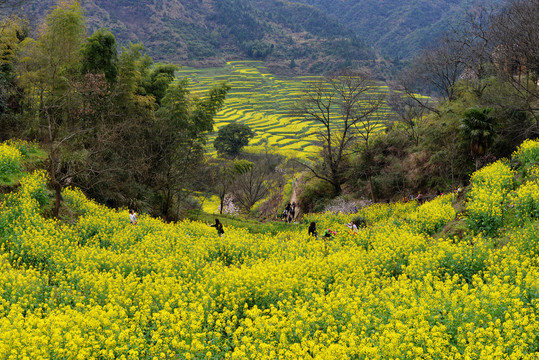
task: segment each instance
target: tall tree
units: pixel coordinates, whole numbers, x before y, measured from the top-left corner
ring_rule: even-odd
[[[111,32],[104,29],[99,29],[91,35],[83,45],[82,50],[82,73],[104,74],[107,81],[111,84],[116,82],[118,71],[118,57],[117,46],[115,37]]]
[[[461,121],[461,128],[464,138],[469,142],[471,155],[474,159],[476,163],[476,169],[477,171],[479,157],[487,153],[488,149],[496,135],[494,120],[496,120],[490,115],[491,109],[487,108],[479,109],[481,108],[471,108],[466,111]]]
[[[314,176],[331,184],[336,195],[341,193],[349,158],[354,150],[353,146],[361,137],[368,142],[377,123],[375,119],[378,110],[383,102],[383,95],[376,91],[377,85],[370,75],[363,71],[343,70],[333,75],[326,77],[319,81],[311,83],[295,106],[294,111],[298,116],[302,116],[305,121],[314,122],[321,125],[321,129],[317,134],[316,145],[321,147],[322,162],[316,166],[305,164]]]
[[[45,133],[41,134],[42,139],[48,143],[49,149],[48,162],[47,166],[52,186],[55,191],[55,198],[54,215],[58,216],[61,199],[61,189],[70,182],[73,174],[66,165],[66,157],[84,159],[84,149],[69,148],[76,137],[83,135],[87,131],[86,124],[75,121],[76,117],[72,116],[75,110],[73,103],[74,93],[72,85],[79,75],[80,50],[85,34],[85,23],[80,5],[76,2],[62,2],[48,15],[36,40],[28,38],[23,41],[20,74],[20,80],[25,88],[28,97],[35,100],[34,111],[38,129],[45,129]]]
[[[17,83],[16,62],[17,64],[17,53],[21,42],[28,35],[28,29],[25,22],[17,16],[10,16],[3,19],[0,23],[0,139],[8,139],[15,133],[23,129],[21,122],[13,115],[18,112],[22,101],[21,89]]]
[[[496,6],[484,6],[480,5],[468,12],[461,22],[454,26],[448,39],[460,51],[457,55],[461,62],[463,71],[460,78],[466,82],[474,92],[476,96],[480,98],[489,83],[488,79],[494,74],[494,68],[492,65],[492,56],[495,51],[495,44],[491,29],[494,17],[497,10]]]
[[[524,111],[534,119],[534,131],[536,136],[539,132],[539,88],[538,84],[539,74],[539,24],[536,18],[539,11],[539,0],[511,0],[493,21],[492,32],[497,46],[495,56],[495,62],[501,76],[517,92],[519,102],[523,102],[524,107],[516,110]]]
[[[251,129],[246,124],[231,123],[218,130],[218,134],[214,142],[214,146],[219,154],[225,154],[231,156],[237,156],[244,146],[248,145],[249,141],[254,135]]]
[[[157,120],[152,131],[152,147],[156,150],[152,151],[152,171],[155,175],[153,183],[160,196],[160,209],[161,215],[169,219],[176,218],[184,195],[184,191],[201,161],[203,157],[207,134],[213,130],[213,118],[222,105],[229,89],[229,85],[221,84],[211,89],[205,98],[191,97],[187,87],[188,83],[186,79],[182,79],[171,84],[162,100],[161,107],[157,113]]]
[[[450,101],[454,100],[456,91],[455,85],[464,71],[465,67],[461,57],[463,51],[464,45],[454,41],[450,37],[444,36],[436,47],[426,50],[412,62],[414,64],[401,74],[398,80],[399,88],[411,99],[421,106],[430,111],[440,114],[431,98],[437,98],[443,101]],[[432,97],[424,96],[425,94]]]

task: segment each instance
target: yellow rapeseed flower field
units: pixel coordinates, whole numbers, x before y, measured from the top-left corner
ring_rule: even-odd
[[[489,165],[474,175],[464,214],[456,215],[450,196],[442,196],[420,205],[415,202],[373,205],[354,214],[312,214],[306,217],[303,231],[288,230],[275,235],[251,233],[246,230],[227,227],[222,238],[209,225],[190,221],[168,224],[141,214],[138,225],[130,224],[127,209],[111,210],[86,198],[78,189],[66,189],[62,196],[76,218],[70,223],[51,220],[42,216],[48,197],[47,178],[41,171],[26,176],[14,193],[7,194],[0,203],[0,359],[449,359],[536,359],[539,349],[538,301],[539,297],[539,227],[535,213],[525,214],[524,204],[536,205],[535,179],[521,177],[504,161]],[[471,223],[468,234],[457,238],[445,237],[441,231],[449,222]],[[338,232],[333,239],[308,237],[306,224],[315,221],[320,235],[326,227]],[[354,233],[344,224],[360,216],[366,223]],[[498,221],[496,231],[488,232],[482,227],[490,217]]]

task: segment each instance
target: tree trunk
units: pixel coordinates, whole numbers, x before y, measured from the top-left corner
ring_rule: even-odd
[[[373,185],[372,180],[372,175],[369,174],[368,178],[369,182],[369,186],[371,195],[371,199],[373,203],[376,203],[376,199],[375,197]]]
[[[57,182],[56,181],[53,185],[55,192],[55,204],[53,212],[53,217],[57,219],[58,219],[59,213],[60,208],[62,199],[61,194],[61,187],[59,183]]]
[[[224,201],[226,194],[224,191],[220,196],[220,203],[219,214],[221,215],[223,214],[224,202]]]
[[[333,182],[334,191],[334,195],[336,196],[340,195],[342,191],[341,186],[338,180]]]

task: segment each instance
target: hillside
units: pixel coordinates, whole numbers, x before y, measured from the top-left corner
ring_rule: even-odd
[[[422,204],[414,201],[369,206],[354,214],[310,214],[301,226],[274,233],[255,233],[228,225],[222,238],[207,223],[187,221],[169,224],[142,214],[137,225],[130,224],[127,209],[113,210],[87,199],[78,189],[65,189],[63,214],[57,221],[46,216],[51,199],[47,176],[41,171],[21,176],[19,186],[0,196],[0,358],[82,359],[374,359],[535,359],[539,350],[538,294],[539,272],[537,267],[539,198],[538,177],[539,141],[525,141],[510,161],[500,160],[476,172],[466,195],[448,194]],[[15,174],[26,160],[19,143],[0,144],[0,171]],[[307,223],[316,222],[318,237],[307,236]],[[352,219],[364,225],[352,232],[344,225]],[[324,229],[336,230],[335,236],[323,237]]]
[[[308,5],[280,0],[263,1],[235,0],[166,0],[133,2],[124,0],[105,1],[101,0],[90,0],[81,2],[87,13],[87,22],[91,32],[101,27],[109,28],[115,35],[120,43],[143,42],[154,60],[175,62],[183,65],[204,66],[221,64],[228,60],[249,59],[264,60],[278,71],[321,72],[343,64],[360,65],[372,61],[374,54],[355,33],[324,12]],[[25,14],[33,14],[34,20],[45,13],[55,1],[47,0],[40,2],[31,2],[25,8]]]
[[[352,29],[372,46],[380,50],[382,54],[395,58],[404,59],[412,57],[449,29],[451,24],[458,23],[465,13],[479,4],[486,3],[482,0],[464,0],[438,1],[422,0],[408,1],[392,0],[382,1],[360,0],[298,0],[296,1],[314,6],[333,16],[342,23]],[[487,2],[492,5],[504,3],[506,0],[494,0]]]
[[[319,148],[314,145],[317,131],[321,128],[321,124],[290,115],[291,107],[304,91],[307,85],[319,78],[312,76],[280,77],[270,73],[261,61],[232,61],[221,67],[204,69],[184,68],[177,73],[179,77],[187,77],[190,82],[190,90],[195,94],[206,93],[216,82],[225,81],[231,88],[228,94],[223,107],[215,116],[215,133],[210,137],[209,148],[210,153],[215,154],[216,152],[212,145],[213,138],[220,128],[230,123],[236,122],[247,125],[254,131],[255,135],[250,141],[247,151],[263,153],[268,150],[278,153],[289,158],[317,158]],[[382,127],[383,118],[389,110],[385,105],[378,113]],[[379,87],[380,92],[387,93],[389,88],[381,83]]]

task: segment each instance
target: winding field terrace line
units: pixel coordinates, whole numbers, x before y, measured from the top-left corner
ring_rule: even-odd
[[[254,131],[255,135],[246,150],[253,152],[264,151],[266,146],[278,153],[288,157],[311,158],[317,155],[318,148],[311,143],[315,138],[316,131],[321,125],[313,121],[306,121],[301,118],[289,116],[290,108],[294,102],[301,95],[304,88],[320,78],[316,76],[301,76],[290,78],[280,78],[268,73],[262,62],[252,61],[233,61],[220,68],[197,69],[185,67],[178,72],[178,77],[186,77],[190,79],[190,91],[195,94],[202,94],[218,82],[226,81],[231,87],[224,105],[220,112],[215,116],[215,133],[211,135],[208,145],[208,153],[215,153],[212,143],[218,129],[230,123],[239,122],[247,125]],[[380,119],[391,110],[386,107],[379,111]],[[379,86],[380,93],[387,93],[387,87]],[[380,121],[380,130],[384,127]]]

